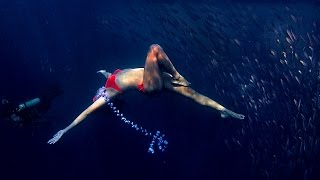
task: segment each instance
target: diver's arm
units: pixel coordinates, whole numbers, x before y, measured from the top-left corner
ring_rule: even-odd
[[[61,137],[61,136],[72,128],[76,126],[78,124],[83,120],[91,113],[106,103],[106,102],[103,97],[101,97],[98,99],[91,105],[78,116],[71,124],[62,130],[61,130],[55,134],[53,138],[48,141],[49,144],[53,144],[57,142]]]

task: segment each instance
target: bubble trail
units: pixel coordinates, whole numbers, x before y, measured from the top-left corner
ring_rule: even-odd
[[[152,133],[148,131],[148,130],[129,120],[117,109],[108,97],[107,95],[106,88],[104,87],[102,87],[97,90],[97,92],[95,98],[94,97],[95,100],[101,97],[103,97],[109,107],[113,112],[121,121],[130,126],[137,131],[145,135],[145,136],[149,136],[152,137],[152,140],[150,144],[149,143],[148,153],[153,154],[155,153],[155,150],[154,145],[156,144],[158,148],[159,151],[164,152],[167,147],[168,143],[168,141],[164,139],[165,135],[160,133],[160,131],[156,131],[156,133]]]

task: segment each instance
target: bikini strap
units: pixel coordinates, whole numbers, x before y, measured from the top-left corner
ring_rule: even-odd
[[[144,87],[143,83],[142,83],[138,85],[138,90],[142,92],[144,92]]]

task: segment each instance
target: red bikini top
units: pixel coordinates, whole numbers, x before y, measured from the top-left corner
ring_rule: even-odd
[[[108,88],[112,88],[119,92],[121,92],[122,91],[120,87],[116,84],[116,77],[119,72],[122,72],[120,71],[122,70],[119,69],[115,70],[113,74],[109,76],[105,84],[105,87]]]

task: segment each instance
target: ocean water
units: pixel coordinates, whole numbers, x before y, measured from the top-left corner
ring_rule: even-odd
[[[27,100],[47,91],[52,83],[58,82],[65,93],[53,100],[49,110],[41,114],[41,122],[31,126],[16,126],[0,121],[0,165],[0,179],[69,179],[247,179],[320,179],[320,59],[320,1],[296,1],[292,0],[272,1],[168,1],[136,0],[116,2],[96,0],[63,1],[59,0],[0,0],[0,97],[19,102]],[[133,91],[126,92],[116,104],[127,118],[152,131],[160,130],[165,135],[169,143],[166,152],[148,153],[150,139],[124,124],[106,107],[95,112],[65,135],[54,146],[46,143],[58,131],[66,126],[91,103],[96,90],[106,82],[96,71],[102,69],[110,70],[143,67],[149,46],[155,43],[161,45],[179,72],[190,82],[193,89],[215,100],[227,108],[247,116],[244,120],[221,118],[219,112],[199,105],[188,99],[170,92],[164,92],[152,97]]]

